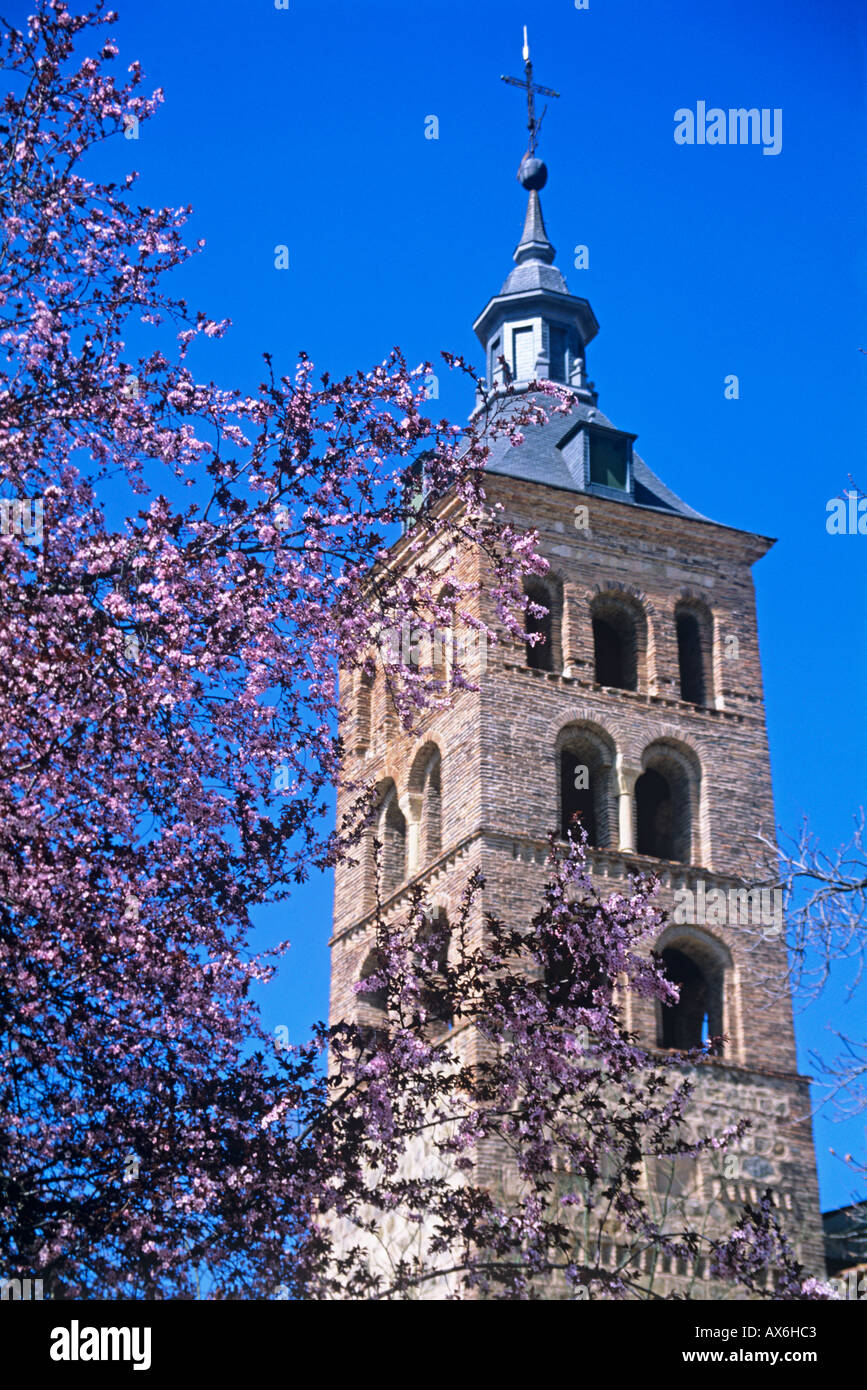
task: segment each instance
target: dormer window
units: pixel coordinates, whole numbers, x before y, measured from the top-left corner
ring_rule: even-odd
[[[627,437],[613,432],[594,430],[590,430],[590,482],[609,488],[625,491],[628,485],[629,441]]]

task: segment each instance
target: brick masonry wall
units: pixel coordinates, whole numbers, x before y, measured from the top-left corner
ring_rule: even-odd
[[[418,867],[430,901],[454,921],[467,876],[478,865],[487,878],[481,909],[518,923],[534,913],[545,878],[546,835],[559,824],[559,735],[571,724],[595,730],[609,752],[609,842],[593,853],[594,873],[603,891],[614,891],[634,869],[659,872],[662,903],[669,906],[678,887],[732,888],[749,876],[757,853],[751,838],[759,828],[773,834],[774,816],[751,566],[772,544],[767,539],[710,523],[491,475],[486,490],[515,524],[539,529],[539,547],[563,596],[555,644],[557,670],[529,670],[522,645],[506,640],[489,649],[479,692],[461,692],[449,710],[430,713],[412,736],[390,725],[381,669],[374,687],[368,748],[350,760],[350,771],[377,784],[390,777],[404,797],[418,750],[434,742],[442,757],[442,836],[440,857]],[[791,1004],[785,985],[785,950],[779,938],[736,925],[702,928],[725,963],[725,1054],[701,1069],[694,1115],[718,1128],[745,1113],[756,1123],[743,1157],[754,1174],[715,1193],[711,1175],[700,1176],[694,1200],[738,1201],[770,1183],[801,1256],[811,1272],[825,1271],[806,1080],[797,1075]],[[691,776],[692,852],[690,865],[656,862],[619,849],[618,790],[633,786],[651,746],[675,750]],[[360,862],[336,870],[331,999],[332,1021],[358,1011],[352,988],[371,943],[369,867]],[[637,691],[603,689],[595,683],[591,607],[598,594],[621,594],[639,606],[647,623]],[[680,700],[675,612],[682,602],[698,603],[708,615],[714,691],[707,707],[697,708]],[[634,1005],[628,1021],[650,1047],[656,1044],[657,1021],[651,1005]],[[351,747],[358,678],[342,681],[343,731]],[[459,563],[460,579],[478,578],[477,556],[465,552]],[[589,528],[575,528],[576,504],[589,508]],[[399,912],[407,899],[404,887],[388,903],[388,912]]]

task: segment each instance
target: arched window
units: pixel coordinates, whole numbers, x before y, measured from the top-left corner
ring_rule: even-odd
[[[708,946],[678,939],[676,943],[664,948],[660,954],[666,975],[679,989],[679,1000],[676,1004],[658,1006],[658,1045],[668,1049],[685,1051],[705,1047],[718,1056],[722,1051],[724,966]]]
[[[370,988],[363,988],[358,991],[357,997],[364,1013],[368,1016],[368,1022],[376,1021],[369,1015],[385,1013],[387,1006],[387,989],[381,979],[384,962],[379,951],[375,949],[369,952],[363,962],[359,976],[359,980],[362,984],[374,976],[380,983],[371,984]]]
[[[561,751],[561,837],[567,838],[569,831],[575,829],[576,823],[585,830],[590,845],[595,847],[599,844],[592,776],[586,763],[582,762],[580,755],[568,749]]]
[[[629,670],[628,637],[618,627],[602,618],[593,618],[593,625],[595,681],[607,687],[634,689],[634,677]]]
[[[448,958],[451,938],[447,914],[438,908],[426,913],[427,924],[420,935],[420,945],[425,957],[425,972],[427,984],[422,996],[422,1003],[430,1021],[436,1024],[450,1028],[453,1024],[453,1004],[448,978]]]
[[[565,942],[551,938],[547,945],[544,964],[544,979],[548,1006],[552,1013],[564,1008],[591,1008],[600,1006],[611,996],[611,986],[598,966],[592,960],[579,966]]]
[[[440,751],[434,743],[427,743],[419,750],[413,761],[408,780],[410,815],[418,823],[417,841],[417,862],[410,865],[410,871],[414,873],[437,858],[441,852],[442,838],[442,780]]]
[[[701,707],[712,704],[712,620],[708,611],[697,603],[679,603],[675,614],[681,699]]]
[[[358,679],[356,706],[356,734],[355,743],[356,751],[360,753],[365,751],[370,747],[372,701],[374,682],[374,676],[362,671]]]
[[[380,709],[383,723],[386,745],[400,734],[401,724],[400,717],[393,696],[388,677],[382,683],[382,692]]]
[[[399,806],[396,789],[392,782],[383,795],[380,813],[380,839],[382,843],[382,896],[387,897],[397,889],[406,877],[406,850],[407,830],[405,818]]]
[[[676,624],[681,699],[697,705],[705,705],[705,689],[698,621],[692,613],[682,613],[677,617]]]
[[[591,847],[604,847],[610,843],[610,772],[615,752],[599,733],[579,726],[574,726],[561,732],[559,742],[560,806],[560,835],[565,839],[578,823],[586,832]]]
[[[671,787],[666,777],[654,769],[650,769],[637,780],[635,790],[637,821],[637,853],[671,861],[681,857],[674,852],[674,811]]]
[[[551,943],[546,953],[544,967],[544,977],[548,1006],[552,1013],[569,1005],[572,996],[575,973],[575,963],[573,957],[561,946]]]
[[[643,756],[644,771],[635,784],[636,848],[638,853],[665,860],[688,863],[693,860],[694,826],[699,800],[700,772],[697,762],[689,751],[663,742],[649,746]]]
[[[647,646],[646,618],[639,605],[632,599],[624,595],[603,594],[597,597],[592,604],[592,621],[594,648],[594,675],[597,683],[604,686],[629,690],[638,690]]]
[[[526,664],[533,669],[548,671],[554,671],[554,599],[547,586],[539,581],[531,580],[525,582],[525,593],[530,603],[547,609],[543,615],[531,612],[529,607],[525,614],[525,632],[529,635],[541,635],[542,641],[526,644]]]
[[[450,591],[450,586],[445,586],[438,597],[436,606],[438,613],[448,613],[447,621],[443,622],[441,616],[432,635],[431,665],[433,678],[445,685],[449,677],[449,664],[452,656],[453,642],[453,613],[452,606],[446,602]]]
[[[425,773],[423,796],[422,825],[422,839],[424,859],[428,864],[439,856],[441,849],[441,760],[437,750],[431,758]]]

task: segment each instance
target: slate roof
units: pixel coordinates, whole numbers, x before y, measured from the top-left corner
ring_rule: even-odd
[[[669,489],[632,448],[632,485],[628,492],[586,484],[583,441],[576,437],[581,420],[614,430],[616,426],[597,408],[595,391],[585,383],[568,415],[553,415],[544,426],[524,427],[524,443],[514,447],[503,436],[494,441],[486,466],[490,472],[588,495],[603,496],[624,504],[709,521]],[[556,254],[547,234],[537,184],[528,182],[529,196],[521,239],[514,253],[515,267],[506,278],[499,295],[490,301],[475,323],[476,332],[485,348],[491,332],[499,331],[498,324],[526,314],[527,304],[544,295],[563,296],[565,313],[577,326],[584,347],[594,336],[599,327],[588,301],[569,295],[566,280],[553,262]],[[551,412],[554,402],[543,394],[535,392],[533,397]],[[547,177],[545,166],[541,166],[542,185]],[[515,408],[523,398],[523,392],[514,398]]]
[[[500,291],[500,295],[509,295],[533,289],[540,289],[568,295],[566,282],[559,269],[552,264],[555,256],[555,250],[547,235],[538,192],[534,190],[530,192],[522,236],[514,255],[516,266],[507,277]]]
[[[501,295],[510,295],[530,290],[541,289],[555,293],[568,294],[566,282],[562,274],[556,266],[533,261],[529,261],[518,265],[510,272],[500,292]]]
[[[573,435],[579,421],[616,428],[597,406],[593,406],[579,400],[568,415],[552,415],[545,425],[523,427],[524,443],[513,447],[503,435],[493,441],[486,468],[493,473],[576,492],[596,494],[596,488],[585,489],[570,467],[563,447]],[[634,505],[702,520],[711,520],[692,508],[663,483],[633,449],[633,470],[634,492],[616,496],[623,505]],[[550,413],[553,399],[536,392],[531,399],[538,400]],[[516,397],[516,405],[523,397]]]

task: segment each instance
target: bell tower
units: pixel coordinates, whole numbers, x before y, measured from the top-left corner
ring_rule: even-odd
[[[479,689],[459,691],[449,708],[428,713],[420,733],[406,734],[389,717],[385,680],[345,682],[343,736],[354,765],[378,790],[385,910],[400,913],[411,883],[421,882],[433,910],[453,920],[470,871],[481,868],[486,884],[481,907],[516,925],[533,917],[541,899],[549,831],[565,832],[576,816],[587,832],[592,876],[602,894],[623,889],[630,874],[656,875],[670,920],[655,945],[680,989],[680,1003],[668,1009],[632,1000],[625,1020],[648,1047],[674,1054],[698,1047],[706,1052],[695,1072],[694,1122],[708,1133],[746,1116],[750,1132],[729,1160],[690,1160],[671,1172],[645,1174],[650,1199],[678,1196],[696,1223],[725,1214],[771,1189],[784,1227],[808,1273],[825,1274],[807,1078],[798,1074],[790,997],[765,987],[787,977],[782,925],[770,893],[748,892],[758,829],[773,833],[774,815],[752,568],[774,541],[702,516],[667,487],[636,450],[637,435],[605,417],[587,373],[587,348],[600,328],[588,301],[569,292],[547,235],[540,198],[548,172],[536,154],[532,70],[525,50],[527,88],[531,141],[517,177],[527,194],[526,217],[510,274],[473,325],[485,355],[488,392],[476,412],[498,397],[535,393],[541,380],[556,382],[573,397],[570,414],[549,414],[547,423],[526,428],[521,446],[495,441],[487,464],[486,495],[516,527],[536,529],[549,572],[528,584],[527,644],[506,641],[488,649],[471,672]],[[373,892],[370,863],[336,869],[331,1020],[354,1016],[375,1021],[378,999],[352,990],[371,968]],[[390,553],[397,567],[410,552],[404,537]],[[465,556],[466,576],[478,579],[478,558]],[[491,1172],[491,1183],[508,1183],[508,1175]]]

